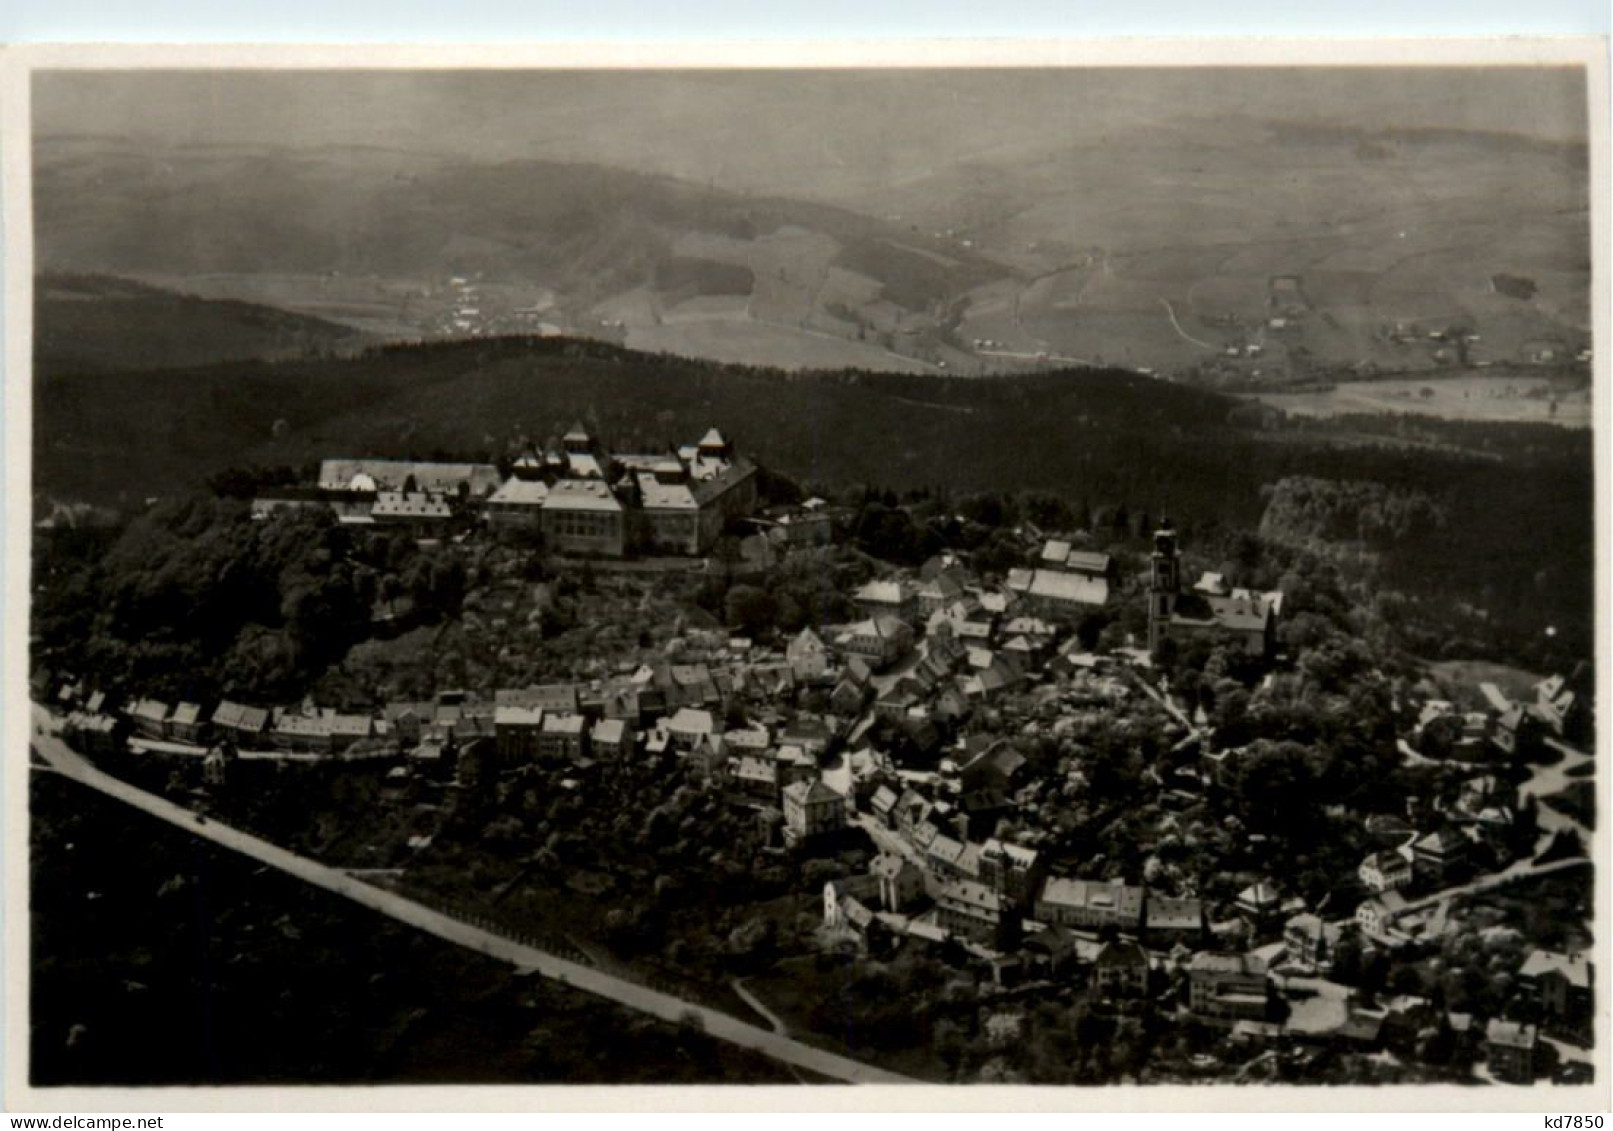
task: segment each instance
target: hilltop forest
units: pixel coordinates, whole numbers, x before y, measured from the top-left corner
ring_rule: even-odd
[[[616,450],[654,450],[692,439],[714,424],[770,470],[836,500],[927,501],[929,512],[965,506],[998,522],[1064,520],[1081,525],[1173,516],[1188,546],[1215,547],[1246,536],[1332,561],[1374,591],[1395,590],[1413,599],[1422,622],[1559,664],[1591,655],[1593,585],[1591,435],[1541,426],[1461,424],[1391,416],[1302,421],[1242,401],[1120,370],[1076,370],[982,381],[850,371],[799,374],[640,353],[601,343],[564,339],[514,339],[377,347],[352,357],[223,363],[146,373],[43,372],[35,388],[35,504],[45,514],[53,503],[92,503],[131,517],[155,499],[200,494],[211,478],[231,470],[307,479],[320,458],[345,455],[504,460],[526,442],[547,442],[579,417]],[[1011,502],[1031,492],[1063,502],[1052,514],[1020,513]]]

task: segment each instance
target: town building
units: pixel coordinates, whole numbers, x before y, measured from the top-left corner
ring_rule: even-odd
[[[540,708],[511,705],[496,705],[494,719],[496,752],[500,762],[507,765],[536,761],[540,753],[540,737],[544,715]]]
[[[167,738],[167,724],[171,709],[168,704],[159,700],[146,698],[138,700],[127,713],[135,732],[143,738],[161,740]]]
[[[1514,1084],[1530,1084],[1534,1081],[1537,1031],[1534,1025],[1493,1017],[1488,1023],[1485,1036],[1485,1048],[1487,1065],[1491,1074],[1495,1079]]]
[[[819,636],[810,628],[804,628],[786,645],[786,658],[796,679],[806,683],[822,680],[830,674],[831,657],[827,647]]]
[[[1044,543],[1037,565],[1044,569],[1068,572],[1095,578],[1113,579],[1114,570],[1112,557],[1105,553],[1075,549],[1070,541],[1063,539],[1050,539]]]
[[[428,536],[438,532],[456,517],[455,507],[447,496],[419,491],[397,491],[381,490],[376,493],[368,515],[374,524],[406,528],[419,536]]]
[[[862,658],[877,670],[882,670],[903,657],[911,650],[913,642],[913,630],[906,622],[889,615],[881,615],[848,626],[836,639],[836,647],[844,653]]]
[[[1135,941],[1119,940],[1106,943],[1101,947],[1093,964],[1092,976],[1093,984],[1104,994],[1115,997],[1140,996],[1146,993],[1149,967],[1148,953]]]
[[[870,874],[877,879],[879,904],[887,911],[898,913],[905,911],[924,898],[926,888],[924,873],[918,866],[903,856],[890,852],[881,852],[870,865]]]
[[[1188,897],[1180,898],[1166,897],[1149,890],[1145,898],[1145,928],[1152,946],[1162,949],[1177,945],[1195,946],[1202,938],[1204,929],[1204,911],[1202,899]]]
[[[374,732],[374,720],[369,715],[336,713],[331,715],[326,719],[328,730],[327,748],[333,752],[341,752],[372,736]]]
[[[826,881],[823,894],[823,911],[824,925],[831,929],[864,930],[873,913],[868,905],[878,898],[878,882],[871,874],[861,874]]]
[[[887,616],[912,623],[918,611],[917,591],[911,583],[902,579],[876,579],[868,582],[856,591],[852,599],[854,605],[868,618]]]
[[[1104,606],[1109,599],[1109,583],[1104,577],[1075,572],[1039,569],[1034,571],[1023,590],[1024,608],[1036,616],[1062,622],[1069,622]]]
[[[194,744],[203,741],[209,728],[208,716],[201,704],[186,701],[176,705],[167,723],[168,736],[176,741]]]
[[[1363,885],[1373,892],[1396,890],[1409,886],[1413,879],[1413,865],[1409,856],[1397,850],[1384,850],[1368,855],[1357,870]]]
[[[810,502],[806,505],[775,515],[767,529],[769,538],[782,545],[791,547],[827,545],[832,539],[833,529],[831,516],[821,503],[814,508]]]
[[[992,837],[985,841],[979,852],[978,874],[981,882],[992,888],[998,894],[1003,906],[1013,908],[1030,908],[1042,886],[1045,869],[1039,854],[1036,850]]]
[[[1194,955],[1188,965],[1189,987],[1189,1009],[1198,1020],[1220,1027],[1231,1027],[1241,1020],[1262,1021],[1268,1018],[1267,976],[1265,963],[1255,954],[1201,952]]]
[[[682,707],[667,721],[667,729],[675,746],[685,751],[691,750],[698,742],[715,737],[717,722],[710,711],[691,707]]]
[[[1453,826],[1443,826],[1419,838],[1413,844],[1413,866],[1416,873],[1427,878],[1429,882],[1437,883],[1443,880],[1466,862],[1472,843],[1463,833]]]
[[[546,760],[575,760],[586,755],[587,732],[586,719],[580,714],[555,714],[545,713],[540,726],[538,737],[538,756]]]
[[[491,495],[500,484],[501,478],[497,468],[490,464],[411,461],[377,459],[327,459],[321,463],[318,484],[320,490],[337,494],[372,498],[383,491],[399,493],[417,493],[468,500],[482,500]]]
[[[997,940],[1003,912],[1000,899],[994,891],[985,885],[973,880],[954,880],[943,885],[936,896],[937,924],[948,932],[979,943],[990,944]]]
[[[543,510],[549,491],[548,485],[540,479],[523,478],[518,467],[517,473],[503,483],[487,499],[485,511],[489,525],[495,528],[540,530],[542,526]]]
[[[71,712],[64,721],[62,731],[63,737],[69,745],[83,753],[98,756],[115,755],[124,751],[131,726],[127,719],[99,712]]]
[[[1244,888],[1235,900],[1238,911],[1248,919],[1257,929],[1271,923],[1282,909],[1282,893],[1269,881],[1261,880]]]
[[[1154,534],[1154,550],[1151,557],[1148,598],[1148,644],[1150,655],[1157,656],[1166,639],[1180,642],[1201,637],[1225,641],[1252,655],[1263,656],[1270,654],[1275,640],[1276,615],[1281,602],[1279,593],[1260,594],[1236,589],[1231,595],[1182,590],[1176,531],[1167,517]]]
[[[1285,953],[1289,960],[1319,969],[1329,967],[1332,962],[1333,952],[1341,935],[1340,928],[1335,924],[1325,922],[1320,916],[1307,912],[1292,917],[1285,923],[1283,936]]]
[[[1047,878],[1036,901],[1033,917],[1038,921],[1054,926],[1091,930],[1112,926],[1124,931],[1135,932],[1141,930],[1144,902],[1144,889],[1119,881],[1088,881],[1055,876]]]
[[[268,728],[270,719],[268,710],[226,700],[218,704],[212,715],[211,723],[216,735],[231,737],[240,748],[251,748],[260,744]]]
[[[634,749],[635,735],[631,726],[621,719],[602,719],[594,723],[589,733],[589,748],[593,757],[609,759],[624,759],[631,756]]]
[[[797,781],[783,790],[783,806],[786,840],[792,844],[799,844],[821,835],[835,832],[845,827],[845,799],[837,792],[819,781]]]
[[[1355,920],[1365,933],[1382,938],[1387,935],[1400,917],[1406,913],[1408,902],[1397,890],[1387,890],[1364,901],[1356,909]]]
[[[1520,982],[1533,993],[1546,1021],[1574,1030],[1589,1023],[1594,1002],[1592,964],[1585,954],[1567,954],[1537,949],[1528,954],[1518,974]]]
[[[295,752],[329,752],[331,748],[331,730],[329,717],[281,712],[274,720],[270,733],[270,740],[277,749]]]

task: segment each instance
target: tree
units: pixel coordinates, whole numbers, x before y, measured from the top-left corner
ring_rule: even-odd
[[[754,585],[740,584],[730,588],[724,603],[727,622],[747,635],[756,636],[765,633],[773,627],[778,610],[777,603],[769,592]]]

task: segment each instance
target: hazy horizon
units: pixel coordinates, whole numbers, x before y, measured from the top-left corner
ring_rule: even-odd
[[[961,164],[1013,160],[1019,148],[1156,138],[1167,144],[1195,145],[1197,131],[1286,122],[1351,130],[1455,130],[1516,135],[1546,142],[1584,142],[1587,130],[1584,74],[1579,68],[1125,68],[955,70],[623,71],[204,71],[42,72],[35,79],[33,111],[36,134],[43,138],[90,135],[159,144],[382,148],[483,162],[538,159],[604,163],[739,189],[836,200]]]

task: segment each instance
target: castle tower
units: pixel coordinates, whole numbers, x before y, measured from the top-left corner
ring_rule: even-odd
[[[1163,518],[1154,535],[1154,549],[1151,560],[1148,619],[1148,647],[1150,655],[1157,655],[1160,644],[1166,635],[1180,589],[1180,565],[1177,550],[1176,534],[1169,518]]]

